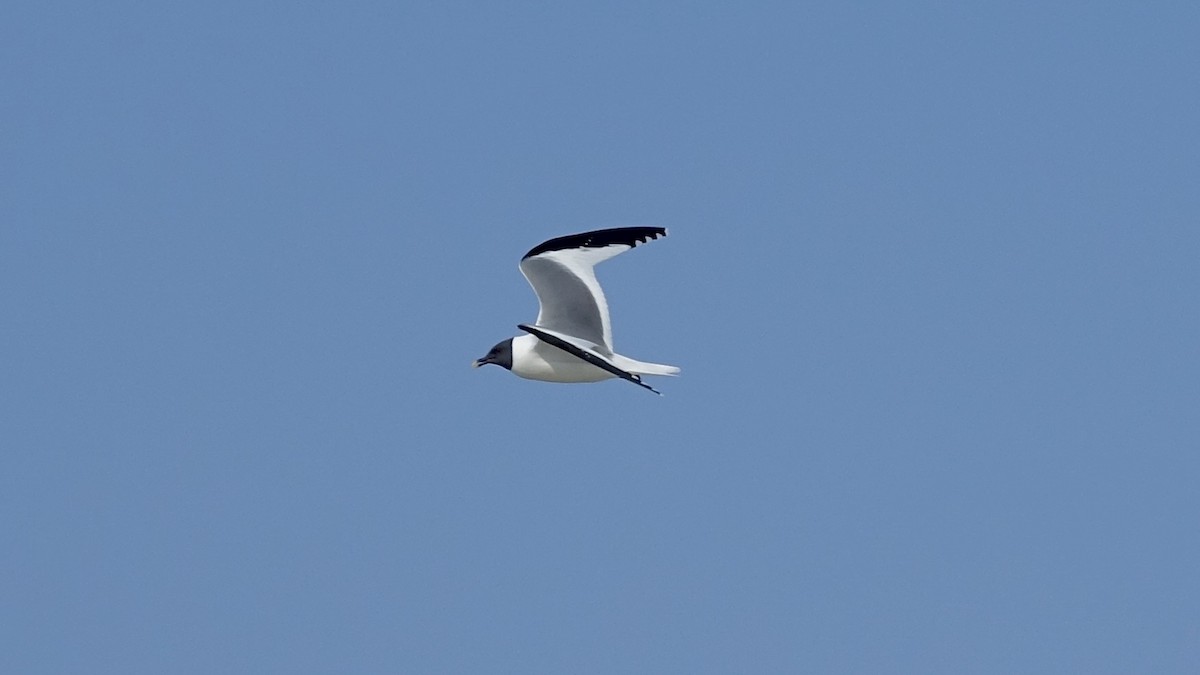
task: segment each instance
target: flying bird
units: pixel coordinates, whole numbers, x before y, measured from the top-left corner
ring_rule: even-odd
[[[473,362],[474,367],[491,364],[500,366],[523,378],[543,381],[569,383],[596,382],[617,377],[661,395],[658,391],[642,381],[642,375],[678,375],[679,367],[639,361],[613,352],[611,326],[607,302],[593,270],[596,265],[645,242],[666,236],[666,229],[657,227],[623,227],[563,236],[540,243],[523,256],[519,267],[538,297],[540,306],[535,325],[519,324],[517,328],[529,334],[507,339],[495,345],[484,357]]]

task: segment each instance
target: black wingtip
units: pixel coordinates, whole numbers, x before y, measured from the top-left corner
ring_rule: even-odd
[[[639,244],[668,235],[665,227],[643,227],[631,227],[613,228],[563,236],[548,240],[533,248],[523,256],[521,260],[551,251],[580,248],[600,248],[612,245],[626,245],[635,247]]]

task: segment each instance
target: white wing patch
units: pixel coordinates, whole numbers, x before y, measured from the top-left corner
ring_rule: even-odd
[[[612,334],[607,302],[594,272],[594,266],[625,251],[638,244],[667,234],[663,228],[617,228],[550,240],[532,250],[520,263],[520,269],[538,296],[540,307],[535,325],[597,344],[603,350],[612,353]],[[569,243],[584,242],[577,246],[542,250],[558,242]]]

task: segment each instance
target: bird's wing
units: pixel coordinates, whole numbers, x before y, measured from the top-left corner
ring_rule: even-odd
[[[613,364],[611,360],[595,350],[595,345],[558,332],[524,324],[519,324],[518,328],[535,336],[542,341],[577,357],[592,365],[604,370],[620,378],[624,379],[661,396],[661,393],[643,382],[640,376],[622,369]]]
[[[610,351],[612,347],[611,325],[605,296],[594,274],[595,265],[640,244],[666,235],[666,229],[657,227],[624,227],[564,236],[546,241],[530,250],[521,260],[520,268],[539,298],[540,308],[536,322],[538,326],[595,343]]]

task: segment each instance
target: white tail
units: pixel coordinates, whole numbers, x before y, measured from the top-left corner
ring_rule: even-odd
[[[643,362],[616,354],[612,355],[611,360],[617,367],[632,373],[642,375],[651,375],[674,376],[678,375],[682,370],[678,367],[669,365]]]

